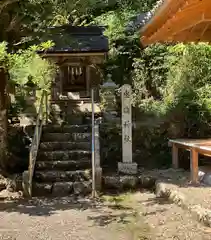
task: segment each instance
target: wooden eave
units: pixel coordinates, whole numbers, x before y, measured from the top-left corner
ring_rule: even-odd
[[[186,42],[211,41],[211,1],[209,0],[171,0],[168,1],[166,0],[162,6],[160,7],[152,18],[145,26],[141,31],[141,42],[144,46],[158,42],[175,42],[179,41],[182,42]]]

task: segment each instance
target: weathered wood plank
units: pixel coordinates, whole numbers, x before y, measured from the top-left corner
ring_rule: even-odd
[[[198,183],[198,154],[197,150],[193,148],[191,151],[190,163],[191,173],[191,179],[192,183]]]
[[[179,165],[178,152],[178,148],[175,143],[174,145],[173,143],[172,148],[172,164],[173,168],[177,169],[178,167],[179,169]]]

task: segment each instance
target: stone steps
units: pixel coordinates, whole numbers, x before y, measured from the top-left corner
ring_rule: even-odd
[[[91,192],[91,177],[92,179],[91,170],[91,125],[57,125],[51,124],[43,127],[43,130],[35,167],[35,171],[33,181],[33,195],[46,196],[46,195],[59,197],[61,196],[73,194],[87,194]]]
[[[51,196],[58,197],[70,195],[86,195],[91,193],[92,187],[92,183],[91,181],[75,182],[58,182],[60,181],[52,183],[34,183],[33,186],[33,191],[34,195],[39,196]]]
[[[34,176],[35,181],[40,182],[62,182],[66,181],[73,182],[79,181],[77,182],[86,181],[87,181],[91,179],[91,170],[89,169],[85,170],[67,171],[56,170],[50,171],[49,170],[43,171],[37,171],[36,169]]]
[[[75,124],[80,125],[87,124],[91,124],[92,103],[90,98],[86,99],[77,99],[77,100],[65,98],[64,99],[56,100],[51,102],[50,113],[50,119],[52,123],[59,124],[70,124],[68,125]],[[101,115],[101,110],[99,104],[95,102],[94,105],[95,113],[96,117],[102,116]]]
[[[60,151],[56,150],[58,151],[46,151],[42,152],[42,151],[39,152],[37,157],[37,161],[51,161],[58,160],[65,161],[74,159],[75,160],[84,159],[88,158],[89,160],[91,157],[91,151],[76,150],[64,151]]]
[[[56,103],[52,103],[51,105],[51,109],[52,113],[58,114],[63,112],[71,114],[77,114],[81,115],[86,114],[91,114],[92,110],[92,104],[90,99],[89,101],[83,100],[67,100],[65,101],[59,101]],[[100,108],[98,103],[95,102],[94,104],[95,108],[95,113],[98,114],[101,112]]]
[[[43,133],[82,133],[91,132],[91,126],[85,125],[45,125],[47,126],[43,126]]]
[[[91,148],[91,142],[42,142],[40,145],[40,150],[48,152],[46,151],[68,150],[72,150],[76,149],[81,150],[90,150]]]
[[[91,141],[91,133],[44,133],[41,139],[41,143],[42,142],[74,142],[72,141],[77,142]]]
[[[73,170],[79,170],[89,168],[91,165],[91,159],[89,158],[85,159],[80,159],[80,161],[76,160],[60,161],[37,161],[36,164],[36,170],[40,171],[41,170],[67,170],[67,169],[72,171]]]

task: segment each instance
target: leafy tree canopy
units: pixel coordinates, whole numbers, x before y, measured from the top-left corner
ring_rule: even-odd
[[[9,73],[9,77],[10,81],[9,84],[13,83],[22,87],[30,81],[39,87],[47,90],[56,71],[56,67],[46,59],[42,59],[36,52],[38,50],[42,50],[46,48],[46,46],[52,43],[45,43],[39,46],[32,46],[25,50],[20,50],[13,54],[7,52],[7,45],[5,41],[0,44],[0,64],[1,68],[5,68],[5,70]]]
[[[70,0],[1,0],[0,5],[0,41],[6,41],[13,44],[19,44],[23,37],[25,37],[25,41],[30,39],[31,36],[36,37],[41,31],[45,31],[46,27],[63,24],[82,25],[89,24],[93,19],[93,18],[109,11],[125,9],[132,9],[138,12],[148,11],[156,0],[141,1],[143,0],[74,0],[68,1]]]

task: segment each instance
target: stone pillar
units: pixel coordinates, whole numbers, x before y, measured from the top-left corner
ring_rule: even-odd
[[[126,84],[124,85],[123,85],[121,89],[122,109],[122,162],[118,162],[118,168],[119,172],[127,174],[136,174],[137,172],[137,164],[132,162],[132,109],[131,104],[132,90],[130,85]]]

